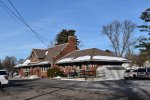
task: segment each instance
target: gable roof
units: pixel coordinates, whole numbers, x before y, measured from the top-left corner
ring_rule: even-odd
[[[78,50],[77,50],[65,56],[61,59],[56,62],[57,64],[70,63],[78,62],[93,61],[106,61],[113,62],[111,61],[116,62],[121,62],[126,61],[128,60],[120,57],[117,57],[115,56],[111,53],[109,53],[102,50],[100,50],[96,48],[90,48],[92,49]]]
[[[39,65],[52,64],[53,60],[53,57],[57,56],[68,44],[69,43],[64,43],[66,44],[57,45],[53,47],[46,49],[33,49],[30,55],[23,64],[19,64],[15,66],[17,68],[31,66]],[[32,53],[35,53],[35,56],[39,59],[44,59],[39,62],[34,62],[34,63],[29,60],[30,56],[31,58]]]
[[[42,59],[40,58],[44,59],[46,56],[46,52],[49,50],[43,49],[33,49],[33,50],[35,53],[37,57],[37,58]]]
[[[53,62],[53,57],[57,56],[68,44],[69,43],[67,43],[63,44],[54,46],[56,47],[48,48],[48,52],[46,57],[45,57],[44,61],[48,61]]]
[[[41,61],[49,61],[50,63],[53,62],[53,57],[57,56],[68,44],[69,43],[63,43],[65,44],[56,45],[56,46],[45,49],[33,49],[30,55],[27,59],[29,59],[31,57],[32,53],[35,53],[35,56],[39,59],[44,59]]]

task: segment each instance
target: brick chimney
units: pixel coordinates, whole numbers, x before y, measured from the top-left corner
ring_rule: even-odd
[[[74,36],[69,36],[68,39],[68,51],[69,53],[75,51],[76,49],[77,44],[76,41],[76,37]]]

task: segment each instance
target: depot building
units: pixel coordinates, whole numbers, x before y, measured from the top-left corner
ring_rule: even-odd
[[[47,69],[54,67],[58,67],[59,68],[63,71],[65,75],[67,75],[73,71],[78,73],[78,75],[84,75],[97,77],[97,71],[96,71],[99,67],[106,66],[119,66],[119,68],[115,67],[117,71],[118,70],[122,70],[123,69],[122,65],[123,63],[127,63],[129,62],[127,59],[119,57],[113,55],[113,53],[103,51],[96,48],[92,48],[81,50],[77,50],[76,42],[76,38],[73,36],[69,36],[68,39],[68,43],[60,44],[62,45],[57,45],[53,47],[44,49],[33,49],[30,54],[27,58],[25,62],[23,64],[19,64],[14,67],[17,69],[18,69],[19,75],[23,77],[29,75],[36,75],[39,77],[47,77]]]

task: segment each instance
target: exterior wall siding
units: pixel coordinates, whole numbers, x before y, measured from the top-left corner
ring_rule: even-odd
[[[47,71],[43,72],[44,71],[41,71],[41,75],[39,76],[43,77],[47,77]]]
[[[20,76],[23,77],[25,76],[25,73],[28,73],[28,75],[37,75],[39,77],[47,77],[47,71],[42,71],[40,67],[41,66],[33,66],[35,67],[31,67],[30,66],[29,71],[25,71],[26,68],[20,68],[18,71]]]
[[[96,76],[96,69],[98,68],[96,67],[97,65],[94,64],[94,65],[93,64],[85,65],[83,63],[82,66],[80,67],[80,65],[74,65],[72,64],[72,65],[68,65],[68,66],[67,65],[59,66],[66,76],[67,75],[73,71],[78,73],[78,74],[85,74],[85,75],[89,75],[89,76]],[[81,69],[80,69],[81,68]]]

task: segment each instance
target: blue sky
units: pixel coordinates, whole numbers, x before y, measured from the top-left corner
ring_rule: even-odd
[[[84,46],[80,49],[91,48],[98,48],[103,50],[108,49],[112,49],[109,40],[103,35],[101,35],[101,30],[103,25],[106,25],[116,19],[120,21],[130,20],[139,25],[143,23],[138,17],[142,14],[140,13],[150,6],[150,0],[11,0],[12,2],[21,14],[31,27],[48,40],[50,41],[55,39],[56,35],[63,29],[72,29],[76,30],[76,34],[79,40],[81,40]],[[25,25],[20,22],[17,22],[14,18],[9,15],[0,7],[0,48],[1,46],[0,53],[0,58],[2,59],[6,56],[14,56],[18,58],[26,58],[31,52],[32,48],[46,48],[34,35]],[[7,0],[2,0],[7,6],[11,7]],[[136,30],[136,35],[139,36],[140,32]]]

